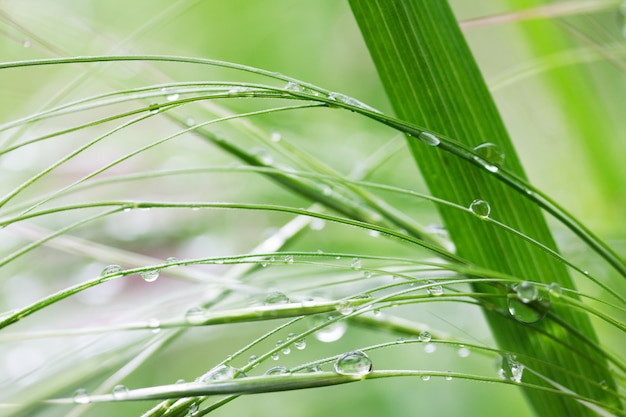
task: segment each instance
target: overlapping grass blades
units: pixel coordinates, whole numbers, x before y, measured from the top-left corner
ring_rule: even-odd
[[[506,156],[504,167],[524,179],[524,172],[484,82],[447,3],[436,0],[410,1],[355,1],[350,2],[371,54],[397,115],[401,118],[455,139],[469,147],[493,142]],[[578,370],[592,381],[603,381],[614,391],[615,385],[605,357],[597,348],[597,339],[587,316],[568,309],[553,307],[549,318],[531,325],[518,323],[492,311],[506,311],[507,303],[497,303],[484,310],[495,336],[503,348]],[[410,138],[411,149],[433,195],[467,206],[474,200],[486,200],[491,206],[491,216],[553,248],[554,243],[538,206],[495,180],[484,172],[440,150]],[[473,263],[511,274],[520,278],[547,283],[555,282],[566,288],[572,288],[572,282],[563,265],[532,248],[526,243],[491,228],[478,218],[472,218],[441,207],[440,212],[460,255]],[[536,391],[525,391],[538,415],[594,415],[591,410],[577,402],[555,397]],[[596,385],[545,369],[541,364],[529,359],[529,366],[577,393],[599,399],[609,404],[620,403],[610,393]],[[481,291],[492,292],[493,288],[476,285]],[[529,375],[529,380],[541,384],[546,383]]]

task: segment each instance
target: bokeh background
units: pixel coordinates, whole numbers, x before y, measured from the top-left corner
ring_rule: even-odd
[[[626,205],[626,124],[624,117],[624,17],[617,4],[584,15],[503,23],[483,22],[464,30],[532,182],[553,197],[624,255],[626,251],[624,212]],[[346,1],[293,2],[289,0],[173,1],[34,1],[0,0],[0,58],[3,62],[63,56],[149,54],[201,57],[229,61],[275,71],[354,97],[384,112],[392,112]],[[64,301],[0,333],[0,404],[28,401],[31,392],[70,395],[76,388],[92,389],[119,368],[118,355],[128,359],[138,354],[155,335],[148,331],[114,332],[85,336],[68,335],[18,340],[11,334],[120,324],[179,315],[214,287],[174,278],[165,271],[154,284],[135,277],[111,282]],[[154,210],[115,214],[72,232],[86,251],[67,249],[68,241],[54,242],[0,268],[0,312],[19,308],[53,292],[98,275],[108,263],[107,252],[95,253],[97,245],[122,253],[162,259],[237,255],[251,250],[294,217],[279,213],[218,210]],[[367,415],[531,415],[520,392],[512,387],[456,380],[398,378],[303,391],[245,396],[215,411],[214,415],[276,416]],[[161,83],[206,80],[266,81],[250,74],[197,65],[135,62],[4,69],[0,71],[0,124],[6,124],[51,106],[107,92]],[[360,168],[365,160],[388,143],[402,140],[396,132],[348,112],[325,109],[311,109],[253,117],[250,121],[269,136],[277,137],[346,175]],[[259,202],[307,207],[311,202],[288,192],[257,174],[225,172],[190,176],[160,177],[96,187],[60,199],[66,204],[105,199]],[[271,322],[189,329],[120,382],[131,388],[193,380],[230,354],[278,324]],[[182,129],[166,117],[154,117],[105,139],[27,188],[1,210],[8,210],[66,185],[121,156]],[[117,165],[97,178],[165,169],[235,165],[238,160],[191,134],[186,134]],[[115,127],[106,123],[0,155],[1,192],[2,196],[74,149]],[[424,258],[427,254],[359,230],[331,224],[316,224],[306,230],[286,249]],[[376,368],[447,369],[497,375],[495,359],[442,347],[429,354],[420,346],[409,345],[371,353]],[[472,342],[494,345],[478,309],[446,302],[399,308],[393,313]],[[343,338],[329,344],[310,337],[306,349],[282,356],[277,364],[289,366],[371,344],[394,340],[401,335],[349,325]],[[317,269],[297,264],[261,268],[250,277],[255,291],[232,300],[230,307],[262,302],[264,292],[308,275],[313,286],[328,279],[328,271],[316,282]],[[112,108],[95,109],[0,132],[1,149],[131,107],[122,104]],[[2,257],[24,246],[46,230],[56,230],[82,217],[63,213],[0,230]],[[416,191],[428,192],[409,154],[399,150],[367,178]],[[618,282],[607,267],[588,253],[585,246],[556,224],[554,230],[564,255],[611,284]],[[455,1],[450,2],[460,21],[540,5],[530,1]],[[412,198],[382,195],[425,226],[439,222],[433,204]],[[150,403],[100,405],[81,412],[89,416],[140,415]],[[214,132],[252,149],[258,145],[237,126],[226,123],[211,127]],[[270,106],[264,100],[218,100],[217,104],[240,113]],[[195,123],[213,118],[205,107],[191,104],[179,110]],[[82,415],[76,409],[40,406],[29,410],[27,415]],[[228,266],[205,266],[201,272],[218,277],[227,274]],[[621,336],[599,327],[600,336],[619,347]],[[580,288],[601,298],[602,293],[579,278]],[[351,288],[330,289],[318,294],[342,296]]]

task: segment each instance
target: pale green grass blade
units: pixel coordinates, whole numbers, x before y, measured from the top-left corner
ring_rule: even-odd
[[[526,177],[480,73],[447,4],[438,0],[410,1],[371,0],[350,2],[357,21],[397,115],[402,119],[455,139],[471,148],[488,142],[497,145],[506,156],[503,166],[520,177]],[[619,404],[610,394],[587,381],[604,381],[612,388],[616,387],[607,366],[590,365],[589,357],[606,365],[605,357],[592,348],[597,339],[587,316],[568,309],[553,307],[551,313],[580,332],[580,338],[559,325],[556,320],[546,319],[530,325],[518,323],[492,311],[485,313],[495,336],[502,348],[578,371],[589,380],[581,381],[553,371],[532,360],[526,362],[536,371],[581,395],[597,399],[611,405]],[[430,189],[435,196],[466,206],[478,198],[491,204],[491,216],[554,249],[554,241],[538,207],[477,168],[438,149],[410,139],[411,149]],[[548,283],[555,282],[566,288],[574,287],[562,264],[531,247],[527,243],[493,228],[479,219],[440,206],[440,213],[461,256],[476,264],[526,279]],[[589,409],[575,402],[541,392],[524,390],[539,415],[594,415]],[[559,344],[538,332],[530,331],[529,327],[534,327],[548,335],[555,335],[564,344]],[[526,374],[523,380],[545,385],[544,381]],[[493,305],[494,311],[507,311],[507,304]],[[584,354],[576,355],[568,347],[578,347]],[[478,290],[491,292],[495,290],[476,285]]]

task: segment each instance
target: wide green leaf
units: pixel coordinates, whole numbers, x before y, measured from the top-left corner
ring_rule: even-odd
[[[500,165],[523,179],[525,174],[501,119],[473,57],[446,2],[438,0],[351,0],[350,4],[393,107],[399,118],[452,138],[471,148],[483,145],[506,156],[504,161],[494,160],[493,171]],[[546,318],[531,324],[517,321],[510,315],[507,301],[518,302],[517,295],[509,289],[475,284],[476,290],[502,294],[499,302],[485,302],[485,314],[495,337],[502,348],[534,358],[523,363],[531,371],[524,374],[523,381],[549,386],[547,379],[579,394],[611,404],[619,403],[610,392],[615,386],[604,355],[597,347],[597,338],[587,316],[569,309],[552,305]],[[432,193],[437,197],[467,206],[478,199],[488,203],[491,217],[552,248],[556,246],[539,207],[521,194],[493,178],[488,171],[409,136],[408,140],[416,161]],[[573,288],[572,280],[563,264],[520,239],[495,228],[480,217],[440,207],[440,214],[457,248],[458,254],[475,264],[515,276],[522,280],[557,284],[565,288]],[[594,415],[590,408],[578,402],[539,391],[524,390],[538,415]],[[582,378],[551,369],[545,363],[556,364],[566,369],[573,369]],[[542,309],[540,302],[531,308]]]

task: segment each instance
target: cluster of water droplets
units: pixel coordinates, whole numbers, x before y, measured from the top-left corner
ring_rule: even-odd
[[[515,355],[508,353],[502,355],[499,361],[499,369],[498,374],[502,379],[518,383],[521,382],[523,374],[524,367],[517,359]]]

